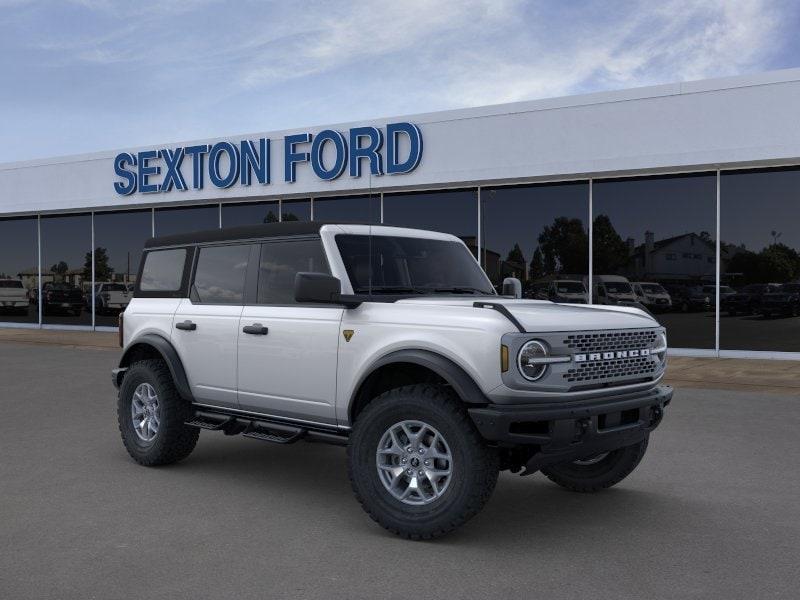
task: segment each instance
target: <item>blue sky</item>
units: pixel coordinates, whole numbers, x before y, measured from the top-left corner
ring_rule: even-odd
[[[793,0],[634,0],[613,2],[482,0],[388,2],[148,1],[74,0],[42,1],[0,0],[0,162],[330,123],[762,71],[800,66],[800,3]]]

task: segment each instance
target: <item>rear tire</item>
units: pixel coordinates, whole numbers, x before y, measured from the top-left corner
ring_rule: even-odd
[[[161,360],[149,359],[133,363],[123,377],[118,397],[118,425],[126,449],[132,458],[141,465],[152,466],[171,464],[186,458],[193,451],[199,436],[199,429],[184,424],[193,415],[190,403],[181,398],[174,384],[168,366]]]
[[[618,449],[596,457],[589,457],[583,460],[549,466],[541,469],[543,474],[555,483],[571,491],[585,493],[597,492],[615,485],[627,477],[637,467],[644,455],[648,445],[649,437],[636,444]]]
[[[446,534],[466,522],[481,510],[493,492],[499,471],[497,451],[488,447],[478,433],[457,397],[448,389],[441,386],[420,384],[402,387],[386,392],[367,405],[355,422],[348,447],[348,473],[356,497],[370,517],[392,533],[413,540],[431,539]]]

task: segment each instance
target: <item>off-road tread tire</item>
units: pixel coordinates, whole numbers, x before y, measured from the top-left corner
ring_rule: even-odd
[[[191,404],[180,396],[174,384],[169,368],[162,359],[148,359],[133,363],[126,372],[119,390],[117,407],[118,425],[123,442],[130,456],[138,463],[145,466],[159,466],[175,463],[187,457],[193,450],[199,438],[199,429],[184,424],[192,415]],[[145,381],[155,388],[158,398],[161,416],[159,432],[156,438],[149,444],[139,439],[134,430],[130,418],[130,401],[136,386]]]
[[[570,491],[582,493],[594,493],[616,485],[632,473],[639,464],[645,454],[649,440],[649,436],[635,444],[612,451],[607,458],[597,464],[578,467],[574,466],[570,463],[548,466],[541,469],[542,473],[553,482]]]
[[[358,416],[347,446],[348,477],[357,500],[372,519],[387,530],[408,540],[429,540],[445,535],[464,524],[481,510],[491,496],[499,476],[499,458],[496,450],[486,445],[471,421],[462,403],[450,389],[442,385],[416,384],[389,390],[371,401]],[[443,498],[430,505],[420,507],[404,506],[389,496],[376,474],[374,456],[378,441],[388,427],[383,427],[380,421],[386,422],[392,420],[421,418],[441,431],[455,456],[457,446],[467,459],[469,483],[461,482],[458,493],[451,487]],[[401,511],[410,509],[417,514],[430,510],[437,514],[424,521],[415,521]],[[456,441],[454,433],[460,438]]]

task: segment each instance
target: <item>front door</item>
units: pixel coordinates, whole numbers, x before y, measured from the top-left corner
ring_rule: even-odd
[[[297,272],[329,272],[320,239],[315,238],[267,242],[262,245],[258,278],[257,303],[245,306],[239,323],[238,360],[238,401],[241,409],[269,415],[329,424],[335,423],[336,375],[340,325],[343,313],[342,307],[334,305],[299,304],[294,301],[294,279]]]

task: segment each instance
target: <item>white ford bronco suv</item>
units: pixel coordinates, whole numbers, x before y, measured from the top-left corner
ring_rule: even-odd
[[[451,531],[479,512],[492,493],[501,469],[530,474],[539,471],[560,486],[579,492],[594,492],[620,482],[637,467],[673,393],[662,384],[667,352],[665,330],[645,312],[631,307],[570,305],[498,295],[464,242],[449,234],[383,226],[308,223],[277,223],[155,238],[146,243],[133,298],[119,320],[122,357],[111,378],[118,389],[118,422],[125,448],[138,463],[150,466],[177,462],[191,454],[202,428],[273,442],[315,441],[346,445],[348,471],[355,495],[369,515],[386,529],[410,539],[428,539]],[[519,292],[519,281],[509,280],[503,291]]]

